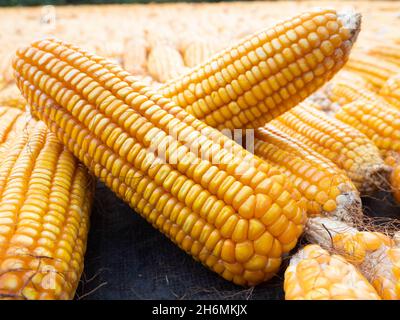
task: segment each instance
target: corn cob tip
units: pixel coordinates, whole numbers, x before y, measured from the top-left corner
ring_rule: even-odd
[[[363,168],[363,175],[365,178],[361,186],[359,186],[359,190],[361,190],[362,194],[366,195],[371,194],[377,190],[382,190],[380,189],[388,190],[390,186],[389,187],[390,181],[390,176],[393,170],[393,168],[387,165],[383,164],[378,164],[370,166]]]
[[[349,30],[350,34],[351,35],[349,40],[353,43],[357,40],[358,35],[361,29],[361,25],[362,17],[361,13],[359,13],[353,10],[343,10],[345,11],[338,12],[338,17],[341,22],[342,22],[343,26]]]

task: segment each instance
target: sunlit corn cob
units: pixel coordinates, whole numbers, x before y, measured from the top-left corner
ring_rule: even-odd
[[[293,183],[300,191],[307,205],[307,211],[309,215],[333,215],[342,219],[352,221],[353,217],[361,214],[361,202],[358,191],[346,174],[328,159],[317,153],[306,145],[301,142],[276,128],[270,123],[263,127],[256,130],[256,137],[254,150],[255,154],[261,157],[273,165],[278,167],[291,179]]]
[[[346,64],[345,68],[351,71],[359,74],[374,86],[375,90],[379,91],[387,80],[395,74],[400,72],[400,67],[395,64],[383,60],[366,54],[358,53],[353,55]]]
[[[400,66],[400,45],[384,45],[380,44],[378,45],[373,47],[368,50],[368,53],[375,56],[380,59],[384,59],[390,62],[399,66]]]
[[[309,106],[305,103],[303,103],[270,122],[271,125],[303,143],[316,152],[329,159],[340,168],[344,170],[362,194],[372,192],[386,180],[386,176],[389,170],[380,156],[379,151],[369,139],[362,133],[350,126],[342,123]]]
[[[157,45],[151,49],[148,57],[147,66],[149,74],[156,80],[163,83],[168,81],[179,76],[187,71],[187,68],[185,67],[183,59],[179,51],[172,47],[168,45]]]
[[[196,39],[186,45],[183,51],[183,58],[186,66],[190,67],[194,67],[206,61],[210,58],[217,52],[221,49],[221,45],[219,41],[212,39]]]
[[[341,121],[359,130],[372,140],[375,145],[379,148],[384,157],[388,155],[392,152],[400,153],[400,110],[385,103],[372,102],[364,100],[357,100],[344,106],[335,114],[335,117]]]
[[[397,108],[400,109],[400,73],[395,76],[389,79],[384,85],[380,91],[379,94],[391,104]]]
[[[231,141],[231,150],[221,146],[221,141],[229,141],[226,137],[213,142],[214,136],[221,137],[214,129],[209,128],[167,99],[138,82],[120,67],[76,47],[54,40],[42,40],[18,51],[14,63],[15,73],[18,85],[31,106],[33,114],[44,121],[63,143],[109,187],[139,213],[188,253],[225,278],[241,285],[252,285],[270,278],[278,269],[283,255],[294,247],[301,232],[305,217],[304,210],[297,205],[298,195],[284,175]]]
[[[18,88],[15,84],[11,84],[0,90],[0,107],[5,106],[18,108],[22,110],[25,110],[26,101],[25,100],[22,96]]]
[[[134,37],[134,38],[127,40],[124,45],[124,50],[122,60],[123,58],[123,63],[124,69],[131,73],[135,75],[143,75],[147,74],[147,52],[148,48],[145,39],[138,37]]]
[[[341,255],[348,261],[355,265],[374,287],[380,296],[384,300],[400,299],[400,243],[381,233],[377,232],[359,231],[355,228],[351,227],[345,223],[326,218],[316,217],[309,219],[307,223],[306,236],[312,242]]]
[[[330,253],[317,245],[307,245],[292,257],[289,266],[285,272],[284,284],[285,300],[381,300],[376,291],[364,276],[359,272],[355,266],[345,260],[342,256]]]
[[[361,20],[360,15],[350,13],[338,14],[333,10],[318,9],[295,17],[244,39],[236,45],[224,50],[183,76],[166,84],[162,91],[162,95],[172,99],[184,109],[209,125],[219,129],[248,128],[259,127],[296,105],[319,88],[337,72],[347,60],[351,47],[357,36]]]
[[[5,143],[0,146],[0,150],[6,145],[6,152],[1,152],[0,169],[0,298],[11,299],[73,299],[83,268],[83,262],[85,251],[94,183],[87,171],[59,141],[55,135],[49,132],[45,124],[31,119],[25,129],[12,137],[8,137]],[[0,121],[6,121],[0,115]]]

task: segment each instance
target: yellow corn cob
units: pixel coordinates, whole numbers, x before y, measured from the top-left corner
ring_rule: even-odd
[[[354,266],[339,255],[331,254],[317,245],[307,245],[291,258],[290,264],[285,273],[284,283],[285,299],[288,300],[381,300],[376,291],[362,274]]]
[[[189,43],[184,47],[183,54],[183,58],[186,66],[190,67],[194,67],[206,61],[210,58],[217,52],[221,49],[221,45],[218,41],[209,39],[206,40],[202,39],[195,39]]]
[[[252,285],[268,279],[278,270],[282,255],[294,247],[301,232],[304,220],[304,210],[298,206],[296,193],[284,175],[258,158],[253,156],[234,143],[230,151],[220,145],[221,141],[213,142],[213,135],[222,136],[204,125],[200,132],[201,123],[169,100],[147,88],[116,65],[71,45],[54,40],[42,40],[18,51],[14,63],[16,77],[19,87],[31,106],[33,114],[44,121],[66,146],[122,199],[187,252],[226,279],[242,285]]]
[[[236,45],[221,52],[183,76],[168,83],[163,88],[162,93],[165,97],[170,98],[197,118],[218,129],[253,128],[259,127],[296,105],[320,87],[336,73],[347,60],[351,47],[357,36],[361,19],[358,14],[349,14],[339,15],[333,10],[319,9],[280,23],[273,27],[246,38]]]
[[[400,110],[385,103],[372,102],[364,100],[357,100],[344,106],[335,114],[335,117],[341,121],[359,130],[372,140],[375,145],[379,148],[384,157],[388,155],[392,152],[396,153],[400,152]]]
[[[0,146],[0,287],[0,298],[17,299],[72,299],[82,273],[94,183],[84,167],[63,147],[54,134],[50,133],[44,123],[30,120],[25,129],[12,137],[8,137],[6,142]],[[0,122],[5,120],[0,116]],[[6,151],[1,149],[6,145]]]
[[[329,159],[341,169],[345,171],[362,194],[371,192],[385,182],[389,169],[380,156],[379,151],[374,145],[365,135],[351,127],[338,121],[311,107],[310,108],[306,103],[302,103],[283,115],[271,121],[271,125],[293,138],[297,139],[318,153]]]
[[[0,90],[0,107],[5,106],[18,108],[22,110],[25,110],[26,101],[25,100],[22,96],[18,88],[15,84],[11,84]]]
[[[379,94],[391,104],[397,108],[400,109],[400,74],[397,74],[397,75],[389,79],[384,85],[380,91]]]
[[[400,66],[400,46],[398,45],[384,45],[380,44],[377,46],[373,47],[367,51],[369,52],[368,53],[372,55],[377,57],[379,59],[383,58],[384,59],[390,62],[399,66]]]
[[[306,235],[308,239],[313,243],[319,244],[323,247],[334,251],[340,254],[359,269],[362,273],[374,287],[380,296],[385,300],[400,299],[400,243],[381,233],[377,232],[362,232],[342,222],[326,218],[317,217],[308,219]]]
[[[397,73],[400,73],[400,67],[395,64],[383,60],[366,54],[358,53],[352,56],[346,64],[345,69],[346,69],[359,74],[369,82],[373,85],[375,90],[379,91],[387,80],[391,77]]]
[[[358,191],[345,173],[329,160],[314,151],[305,144],[274,127],[275,126],[271,123],[263,127],[256,130],[256,137],[254,150],[256,155],[261,157],[271,164],[280,168],[291,179],[293,183],[300,191],[307,205],[307,210],[309,215],[319,215],[323,214],[334,215],[342,219],[352,221],[353,217],[361,214],[361,202]]]
[[[157,45],[151,49],[148,58],[147,65],[149,74],[156,80],[163,83],[169,80],[177,77],[186,72],[187,68],[185,67],[183,59],[179,51],[172,47],[167,45]]]

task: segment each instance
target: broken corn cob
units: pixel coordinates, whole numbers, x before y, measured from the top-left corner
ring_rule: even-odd
[[[391,152],[400,153],[400,110],[385,103],[374,102],[363,100],[357,100],[346,105],[339,109],[335,116],[339,120],[357,129],[366,135],[380,150],[384,157],[388,156]]]
[[[371,192],[386,181],[389,170],[380,156],[379,151],[369,139],[362,133],[348,125],[342,123],[309,106],[305,103],[302,103],[291,110],[270,122],[274,127],[291,137],[303,143],[316,152],[329,159],[340,168],[344,170],[351,179],[359,191],[363,194],[367,194]]]
[[[291,179],[293,183],[300,191],[307,205],[307,211],[309,215],[333,215],[341,219],[352,221],[353,217],[361,214],[361,202],[358,191],[346,174],[328,159],[316,152],[300,141],[292,137],[276,128],[270,123],[263,127],[256,130],[256,138],[254,150],[256,154],[271,164],[280,168]]]
[[[15,74],[18,85],[30,104],[33,114],[44,121],[63,143],[108,186],[140,214],[187,252],[226,279],[242,285],[253,285],[272,277],[279,268],[281,257],[295,246],[304,224],[304,210],[298,206],[298,196],[286,177],[277,170],[232,142],[232,149],[228,150],[212,139],[216,131],[205,126],[200,132],[201,123],[172,102],[138,82],[120,67],[76,47],[56,40],[42,40],[18,51],[14,61]]]
[[[389,79],[384,85],[380,91],[379,94],[391,104],[397,108],[398,109],[400,109],[400,74],[397,74],[397,75]]]
[[[317,245],[307,245],[292,257],[289,266],[285,272],[284,282],[285,300],[381,300],[376,291],[362,274],[354,266],[339,255],[331,254]]]
[[[199,119],[218,129],[251,128],[259,127],[293,107],[319,88],[337,72],[346,61],[353,43],[356,39],[359,29],[361,18],[359,14],[338,14],[333,10],[319,9],[295,17],[246,38],[236,45],[224,50],[183,76],[166,84],[161,91],[164,96],[171,99]]]
[[[400,299],[400,243],[381,233],[377,232],[362,232],[342,222],[326,218],[317,217],[308,219],[306,233],[307,238],[312,242],[320,245],[341,255],[348,261],[357,267],[373,286],[383,300],[396,300]]]
[[[49,132],[45,124],[31,119],[22,131],[13,135],[9,135],[0,147],[0,299],[73,299],[83,268],[83,262],[86,246],[90,210],[94,184],[87,171],[58,140],[55,135]],[[5,120],[1,114],[0,120],[4,125]]]

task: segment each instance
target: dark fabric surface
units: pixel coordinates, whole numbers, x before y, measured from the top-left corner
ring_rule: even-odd
[[[181,250],[167,238],[121,201],[102,184],[98,184],[96,191],[96,196],[91,219],[91,225],[85,262],[85,268],[80,285],[77,291],[76,299],[269,299],[280,299],[284,297],[282,283],[284,266],[281,273],[273,279],[254,288],[243,288],[230,283],[212,272]],[[370,215],[400,217],[399,208],[387,193],[380,193],[375,196],[363,199],[365,211]]]

